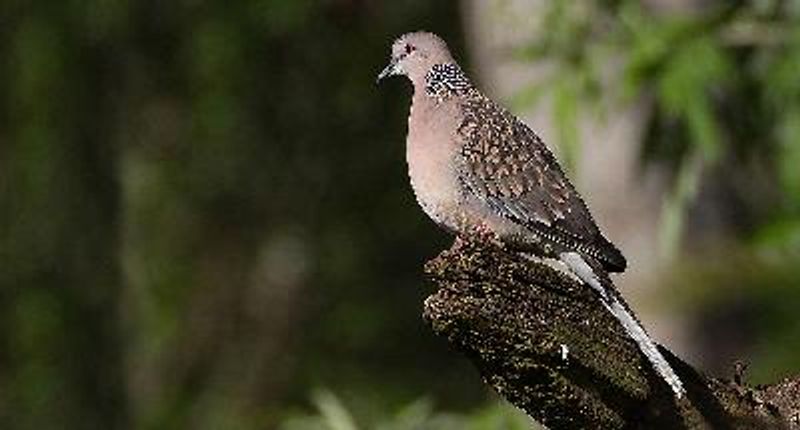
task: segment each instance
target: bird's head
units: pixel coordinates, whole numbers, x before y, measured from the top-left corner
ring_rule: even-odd
[[[405,75],[414,83],[422,81],[434,65],[453,63],[454,61],[445,42],[435,34],[427,32],[414,32],[403,35],[393,42],[389,63],[376,78],[378,82],[387,77],[395,75]]]

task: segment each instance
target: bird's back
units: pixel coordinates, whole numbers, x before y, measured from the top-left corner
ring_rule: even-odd
[[[555,252],[576,251],[598,260],[607,271],[624,271],[627,262],[619,250],[603,236],[582,199],[561,169],[556,159],[543,142],[529,127],[504,108],[474,89],[457,96],[462,119],[455,135],[460,140],[459,175],[464,185],[495,212],[526,227]]]

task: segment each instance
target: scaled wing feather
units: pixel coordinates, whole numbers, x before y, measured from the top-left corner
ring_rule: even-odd
[[[462,103],[464,121],[459,128],[459,135],[463,142],[459,163],[459,177],[469,190],[505,217],[522,224],[542,236],[557,242],[573,251],[578,250],[603,262],[608,270],[620,271],[625,269],[625,260],[621,253],[607,240],[603,237],[581,198],[564,175],[555,158],[542,141],[532,130],[506,110],[482,96],[475,96]]]

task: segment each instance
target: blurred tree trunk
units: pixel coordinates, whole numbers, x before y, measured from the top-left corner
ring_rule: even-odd
[[[111,126],[115,110],[114,64],[108,49],[96,40],[70,30],[73,25],[62,2],[46,6],[26,5],[5,8],[2,32],[3,67],[0,76],[3,97],[0,118],[0,314],[4,336],[0,350],[0,428],[70,428],[103,429],[125,427],[127,419],[119,314],[121,283],[118,232],[120,218],[115,139]]]

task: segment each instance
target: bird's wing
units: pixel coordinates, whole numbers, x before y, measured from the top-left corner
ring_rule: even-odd
[[[457,132],[462,141],[462,151],[459,158],[459,178],[469,190],[503,216],[527,227],[543,238],[572,251],[579,251],[600,260],[608,270],[620,271],[625,269],[625,259],[615,246],[603,237],[580,196],[565,176],[555,158],[542,141],[532,130],[506,110],[481,96],[463,102],[462,106],[463,120]]]

